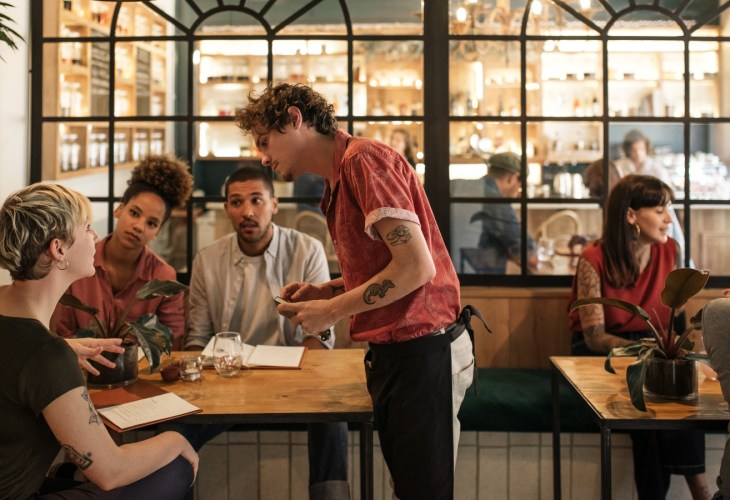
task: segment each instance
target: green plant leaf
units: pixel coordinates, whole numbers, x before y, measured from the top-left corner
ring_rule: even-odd
[[[703,353],[687,352],[682,356],[684,359],[696,361],[704,363],[711,368],[713,367],[710,362],[709,357],[707,353]]]
[[[587,305],[599,304],[617,307],[637,316],[642,319],[650,325],[650,315],[643,309],[641,307],[626,301],[604,297],[592,297],[590,298],[579,299],[572,303],[570,307],[570,313],[579,307]]]
[[[641,353],[638,359],[627,367],[626,379],[631,401],[634,407],[641,411],[647,412],[646,407],[643,390],[644,382],[646,377],[647,365],[647,360],[652,357],[657,349],[651,346]]]
[[[607,372],[615,374],[615,372],[611,365],[610,361],[612,357],[627,357],[636,356],[644,346],[644,342],[640,340],[634,343],[619,347],[613,348],[606,357],[604,367]]]
[[[678,309],[684,306],[690,298],[691,298],[704,288],[709,278],[709,272],[704,270],[698,270],[690,268],[679,268],[670,272],[665,281],[665,286],[661,294],[661,299],[663,304],[670,308]]]
[[[154,372],[159,365],[162,351],[169,355],[171,351],[172,341],[172,335],[168,327],[161,323],[155,314],[146,314],[127,324],[128,328],[126,335],[132,335],[136,337],[150,365],[150,372]]]
[[[184,291],[189,288],[187,286],[174,280],[154,280],[147,283],[135,294],[135,298],[139,300],[150,300],[150,299],[162,296],[168,297]]]
[[[60,304],[80,310],[92,316],[94,320],[90,327],[91,329],[97,333],[96,337],[102,337],[106,338],[109,337],[108,329],[105,324],[100,321],[98,317],[99,309],[83,302],[73,295],[68,293],[63,295],[59,301]]]
[[[62,296],[59,302],[63,305],[75,308],[83,311],[93,316],[98,314],[99,309],[83,302],[73,295],[67,293]]]

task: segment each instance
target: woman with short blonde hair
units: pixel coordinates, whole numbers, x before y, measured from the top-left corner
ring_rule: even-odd
[[[78,279],[93,275],[95,246],[98,235],[91,226],[91,207],[87,198],[65,187],[51,184],[34,184],[10,195],[0,210],[0,266],[10,271],[13,282],[0,288],[0,400],[0,493],[3,498],[136,498],[182,498],[194,482],[199,456],[179,433],[167,432],[141,442],[118,446],[109,434],[92,404],[75,354],[66,341],[52,334],[49,329],[50,318],[58,301],[69,285]],[[45,475],[61,448],[65,451],[67,459],[76,464],[89,482],[46,480]]]

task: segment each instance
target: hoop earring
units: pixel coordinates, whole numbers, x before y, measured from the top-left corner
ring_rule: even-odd
[[[68,262],[65,258],[61,261],[56,261],[55,265],[58,270],[63,271],[67,269],[68,267]],[[63,262],[64,266],[62,268],[60,265],[61,262]]]
[[[636,224],[633,224],[633,228],[635,229],[635,238],[633,239],[637,240],[639,239],[641,232],[640,227],[637,222]]]

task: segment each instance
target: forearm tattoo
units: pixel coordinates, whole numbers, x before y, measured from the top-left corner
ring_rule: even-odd
[[[332,297],[334,297],[341,294],[345,292],[345,288],[344,285],[339,286],[335,286],[331,285],[330,286],[332,293]]]
[[[69,460],[78,466],[82,470],[86,469],[94,462],[91,458],[92,454],[88,452],[84,455],[78,452],[73,448],[70,445],[62,444],[62,448],[65,452],[67,460]]]
[[[95,423],[99,425],[102,423],[100,418],[94,407],[86,388],[84,388],[82,393],[82,397],[87,403],[90,415],[89,418],[89,424]]]
[[[394,284],[391,280],[385,279],[382,284],[373,284],[367,287],[363,295],[363,299],[365,303],[369,305],[375,303],[374,297],[384,298],[389,288],[395,288]]]
[[[605,331],[605,319],[603,306],[599,304],[595,304],[581,307],[579,311],[583,334],[586,343],[591,349],[604,354],[617,345],[617,338],[612,335],[607,335]],[[600,279],[594,268],[586,261],[581,259],[578,264],[577,277],[577,299],[601,297]]]
[[[386,239],[387,239],[391,246],[395,246],[407,243],[412,237],[411,233],[405,225],[399,225],[392,231],[386,235]]]

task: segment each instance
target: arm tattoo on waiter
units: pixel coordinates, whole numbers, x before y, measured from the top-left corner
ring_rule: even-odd
[[[395,246],[407,243],[412,237],[411,233],[405,225],[400,225],[386,235],[386,239],[387,239],[391,246]]]
[[[101,420],[94,406],[88,393],[86,388],[84,388],[82,394],[81,393],[82,398],[86,401],[89,409],[90,414],[89,419],[89,424],[95,423],[101,425]]]
[[[372,304],[376,301],[372,298],[376,296],[384,298],[386,293],[389,288],[395,288],[394,284],[391,280],[385,279],[382,284],[372,284],[368,286],[363,294],[363,299],[366,304]]]

